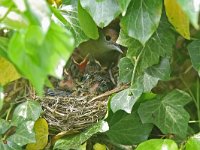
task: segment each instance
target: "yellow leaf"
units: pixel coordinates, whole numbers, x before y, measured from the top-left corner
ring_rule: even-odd
[[[36,140],[36,143],[32,143],[28,144],[27,143],[26,150],[40,150],[44,149],[47,144],[48,140],[48,125],[45,119],[41,118],[39,118],[35,123],[34,128]]]
[[[13,65],[3,57],[0,56],[0,85],[4,86],[6,84],[10,82],[20,78],[20,76]]]
[[[62,4],[62,0],[47,0],[48,3],[53,4],[57,4],[55,5],[60,6]]]
[[[166,13],[169,21],[175,28],[177,32],[181,34],[184,38],[189,39],[190,39],[189,23],[189,19],[185,13],[183,11],[179,5],[176,0],[166,0],[164,1]]]
[[[94,146],[93,144],[93,149],[96,150],[106,150],[106,148],[107,150],[106,145],[98,143],[97,142]]]

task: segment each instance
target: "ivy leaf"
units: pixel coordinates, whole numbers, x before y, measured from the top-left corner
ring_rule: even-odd
[[[153,125],[151,124],[144,124],[141,122],[139,117],[137,113],[135,112],[130,113],[132,114],[128,114],[122,111],[119,111],[113,115],[110,120],[108,120],[109,125],[109,129],[106,133],[106,134],[109,138],[111,140],[119,144],[130,145],[137,144],[148,139],[148,137],[153,127]]]
[[[164,17],[163,17],[157,30],[148,42],[146,44],[144,48],[137,40],[136,40],[130,37],[122,30],[121,29],[120,34],[117,43],[118,43],[124,46],[128,47],[127,57],[133,61],[134,61],[133,58],[137,58],[139,54],[140,53],[141,53],[140,58],[140,60],[137,66],[137,74],[140,75],[149,67],[155,64],[158,64],[160,60],[160,56],[164,57],[173,55],[172,54],[172,47],[175,41],[174,34],[171,32],[169,24],[164,20]]]
[[[189,138],[186,143],[185,146],[186,147],[185,150],[199,150],[200,148],[200,133],[197,134]]]
[[[0,85],[4,86],[5,85],[10,82],[16,80],[20,78],[20,76],[16,69],[15,68],[12,63],[11,63],[3,57],[0,56],[0,70],[3,70],[0,73]]]
[[[15,29],[13,30],[18,29],[25,28],[27,27],[29,23],[25,17],[23,15],[16,11],[12,10],[11,10],[3,20],[1,19],[0,23],[1,28],[2,27],[6,27],[11,29]],[[6,7],[1,6],[0,9],[0,18],[1,18],[4,16],[8,10],[13,4],[9,4],[9,5],[10,6]]]
[[[25,14],[30,21],[31,23],[32,24],[36,22],[38,22],[38,25],[40,25],[44,33],[46,33],[48,30],[50,26],[51,17],[51,13],[46,1],[47,0],[34,1],[36,0],[27,0],[27,6],[28,4],[27,8],[28,10]],[[22,4],[17,1],[16,2],[21,7]]]
[[[81,28],[78,18],[78,10],[76,5],[75,4],[73,5],[65,5],[60,8],[59,11],[56,11],[54,8],[54,13],[58,19],[62,22],[62,24],[68,28],[72,33],[74,37],[75,41],[75,45],[76,47],[81,43],[88,40],[89,39],[86,35]]]
[[[156,86],[159,80],[169,80],[170,78],[170,66],[169,59],[167,58],[162,58],[160,63],[156,65],[154,65],[146,69],[144,75],[143,80],[144,92],[148,92],[151,91],[152,88]]]
[[[162,58],[159,64],[155,65],[152,66],[146,69],[145,73],[157,78],[159,78],[161,80],[165,80],[165,81],[170,79],[170,63],[168,58]]]
[[[186,14],[189,17],[190,21],[197,30],[199,27],[198,23],[198,19],[200,8],[200,2],[195,0],[177,0],[177,1],[182,9]]]
[[[134,66],[132,62],[129,58],[125,57],[123,58],[121,58],[119,62],[119,81],[123,83],[127,83],[131,82],[131,79],[133,71]]]
[[[18,10],[20,10],[23,17],[26,16],[26,21],[28,21],[28,25],[33,24],[41,26],[42,29],[45,34],[47,32],[49,27],[50,27],[51,15],[51,13],[47,3],[46,0],[42,0],[35,2],[37,1],[31,0],[23,1],[13,0]],[[17,20],[16,18],[15,20]]]
[[[16,131],[14,134],[7,138],[7,140],[13,143],[15,143],[20,146],[26,145],[28,143],[34,143],[35,141],[35,133],[33,132],[34,122],[35,121],[28,121],[24,122],[17,126]]]
[[[140,143],[136,149],[137,150],[159,150],[163,149],[170,150],[178,150],[178,146],[177,145],[173,140],[167,139],[153,139],[146,141],[142,143]]]
[[[156,86],[159,80],[159,78],[154,77],[146,73],[145,73],[143,77],[143,82],[144,92],[150,92],[152,88]]]
[[[136,0],[138,1],[131,1],[131,3],[129,5],[126,15],[122,18],[121,22],[121,26],[122,28],[129,36],[138,40],[143,44],[141,45],[145,45],[145,44],[156,30],[159,24],[161,16],[162,10],[162,0],[150,1],[140,0]]]
[[[0,149],[3,150],[22,150],[22,147],[12,142],[8,141],[7,141],[6,145],[3,141],[0,141]]]
[[[36,121],[39,117],[42,111],[42,109],[39,103],[35,101],[31,100],[29,100],[25,102],[20,104],[15,108],[12,119],[12,122],[16,124],[17,125],[19,124],[19,120],[20,122],[22,117],[23,119],[24,120],[29,120]]]
[[[92,18],[85,9],[84,10],[80,4],[80,0],[79,0],[78,7],[78,17],[80,25],[82,29],[87,36],[92,39],[98,39],[99,36],[98,29],[95,23]]]
[[[142,94],[143,90],[143,88],[140,82],[139,82],[141,80],[137,80],[139,81],[132,85],[134,86],[128,89],[126,89],[118,93],[113,96],[111,102],[110,101],[110,106],[113,112],[115,112],[119,110],[123,110],[128,113],[131,113],[132,108],[135,103]]]
[[[0,135],[4,134],[11,126],[9,122],[5,120],[0,118]]]
[[[0,5],[5,6],[9,6],[13,4],[13,1],[5,0],[1,0],[0,3]]]
[[[62,139],[57,140],[54,146],[54,149],[67,150],[74,149],[78,149],[79,146],[87,140],[93,135],[99,132],[104,132],[108,130],[108,126],[107,122],[103,121],[99,121],[99,122],[91,127],[85,131],[84,131],[81,133],[72,137],[70,137]]]
[[[116,42],[117,43],[125,47],[127,47],[134,50],[134,47],[135,47],[137,48],[135,49],[141,48],[141,44],[136,40],[135,40],[129,36],[128,37],[128,33],[127,35],[123,29],[121,29],[120,32],[119,36]],[[135,46],[133,47],[134,44]]]
[[[189,54],[192,62],[193,67],[197,70],[199,75],[200,75],[200,60],[199,62],[200,58],[200,40],[196,40],[198,41],[194,41],[188,45]]]
[[[2,37],[0,35],[0,58],[2,56],[3,57],[7,59],[8,59],[7,52],[9,40],[8,38]]]
[[[152,123],[156,125],[164,134],[174,134],[183,137],[185,136],[187,131],[189,118],[189,114],[187,112],[183,107],[185,105],[191,100],[191,97],[186,93],[182,91],[178,90],[174,90],[163,97],[159,98],[149,101],[143,103],[139,105],[138,112],[140,117],[143,123]]]
[[[108,0],[110,1],[105,0],[101,1],[87,0],[82,0],[80,1],[83,8],[91,15],[93,19],[96,23],[98,26],[102,28],[106,26],[120,14],[120,9],[116,1],[114,0]]]
[[[120,7],[122,14],[122,16],[125,16],[128,6],[131,1],[132,0],[126,0],[120,1],[122,0],[117,0],[118,4]]]
[[[189,39],[190,39],[189,22],[189,20],[187,16],[183,11],[179,5],[176,0],[164,0],[165,8],[167,16],[169,21],[175,28],[177,32],[181,34],[184,38]]]
[[[112,111],[115,112],[118,110],[123,110],[130,114],[131,111],[133,106],[140,96],[141,96],[142,92],[150,92],[152,88],[156,86],[159,80],[166,80],[170,79],[170,66],[169,59],[167,58],[162,58],[160,63],[156,65],[154,65],[150,67],[145,70],[144,74],[139,75],[134,82],[135,82],[131,88],[122,91],[113,96],[113,97],[110,104],[111,106]],[[127,82],[131,82],[131,77],[132,79],[134,67],[132,62],[129,58],[125,57],[120,60],[119,65],[119,81],[127,83]]]
[[[143,89],[143,92],[150,92],[152,88],[156,86],[159,80],[169,80],[170,78],[170,66],[169,59],[167,58],[162,58],[159,64],[154,65],[146,69],[144,73],[139,76],[135,82],[137,82],[141,84],[140,86],[141,92]],[[119,63],[119,81],[124,83],[131,82],[131,79],[133,75],[134,66],[130,59],[126,57],[125,57],[121,59]],[[127,102],[125,100],[123,105]]]
[[[18,68],[23,75],[30,80],[33,85],[36,89],[36,91],[40,94],[42,93],[44,84],[47,79],[48,75],[53,75],[53,76],[61,78],[62,74],[62,69],[66,62],[70,56],[73,50],[74,42],[72,35],[67,31],[56,24],[52,23],[46,35],[43,34],[42,29],[38,26],[33,26],[35,25],[29,26],[28,30],[16,32],[13,36],[9,44],[9,48],[8,55],[12,61]]]
[[[34,129],[36,141],[36,143],[32,143],[28,144],[27,143],[26,150],[35,150],[44,149],[47,144],[48,140],[48,125],[45,119],[41,118],[40,118],[35,122]]]

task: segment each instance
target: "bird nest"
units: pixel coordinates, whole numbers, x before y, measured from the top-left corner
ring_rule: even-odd
[[[43,116],[47,121],[50,127],[50,130],[56,132],[60,131],[58,132],[64,131],[73,133],[74,132],[80,131],[88,127],[102,119],[103,119],[106,114],[107,107],[108,97],[114,93],[118,92],[126,88],[126,84],[115,88],[100,95],[93,97],[89,95],[87,96],[80,96],[76,97],[72,96],[46,96],[46,97],[42,99],[41,104],[43,108],[44,112]]]
[[[121,90],[124,87],[116,87],[112,81],[111,77],[109,71],[104,69],[100,66],[94,62],[91,63],[93,64],[87,63],[84,72],[80,72],[80,70],[76,68],[77,64],[73,63],[68,66],[68,68],[65,72],[64,82],[62,81],[58,85],[63,85],[65,86],[64,90],[62,87],[61,89],[57,88],[57,94],[54,89],[53,93],[48,94],[48,92],[44,98],[40,99],[42,107],[44,111],[43,117],[46,119],[49,125],[50,129],[53,133],[63,132],[63,131],[72,133],[75,132],[80,131],[88,127],[102,119],[103,119],[106,114],[108,98],[110,95]],[[111,72],[118,72],[113,67]]]
[[[48,121],[49,125],[51,128],[51,130],[58,131],[78,131],[83,129],[91,125],[104,117],[106,113],[107,100],[106,96],[105,98],[100,98],[92,101],[92,97],[88,96],[84,96],[76,97],[69,96],[67,97],[45,97],[41,103],[44,111],[44,118]]]

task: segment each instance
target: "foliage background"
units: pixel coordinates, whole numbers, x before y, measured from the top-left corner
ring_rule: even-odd
[[[199,23],[198,19],[200,6],[199,2],[194,0],[158,0],[154,1],[134,0],[84,0],[76,1],[65,0],[61,1],[57,0],[42,1],[26,0],[2,0],[0,3],[0,74],[0,114],[1,118],[0,125],[0,149],[22,149],[25,145],[27,149],[43,149],[48,143],[48,123],[40,117],[42,110],[40,104],[32,100],[28,100],[22,103],[16,102],[18,93],[21,89],[14,88],[14,92],[7,90],[8,85],[12,82],[26,86],[30,83],[21,81],[20,77],[28,79],[35,89],[38,95],[42,95],[43,91],[44,85],[49,85],[48,76],[62,77],[62,69],[71,55],[74,49],[81,43],[90,39],[98,39],[99,35],[98,28],[103,28],[109,25],[113,20],[118,19],[120,26],[120,30],[117,43],[126,48],[125,56],[119,60],[119,83],[129,84],[128,88],[112,96],[108,106],[108,117],[104,120],[100,121],[90,128],[77,135],[59,139],[51,146],[55,149],[68,149],[72,148],[76,149],[80,148],[85,149],[87,144],[82,144],[90,139],[94,142],[94,149],[101,149],[110,148],[110,144],[117,149],[129,149],[146,150],[144,149],[160,150],[165,146],[170,150],[182,149],[191,150],[199,150],[200,108],[200,83],[199,79],[200,69],[200,44]]]

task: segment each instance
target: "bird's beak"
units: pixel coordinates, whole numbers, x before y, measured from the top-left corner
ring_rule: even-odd
[[[117,51],[123,54],[123,52],[120,48],[119,45],[115,44],[114,45],[115,48],[113,50]]]

